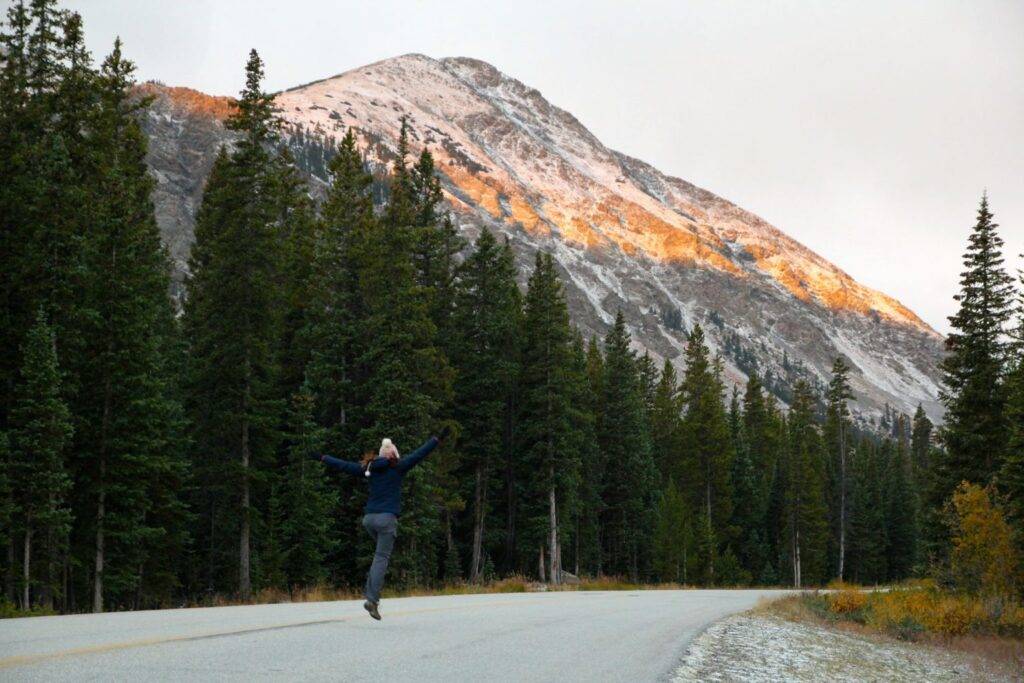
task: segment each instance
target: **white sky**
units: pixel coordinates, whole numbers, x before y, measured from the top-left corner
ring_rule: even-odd
[[[403,53],[477,57],[535,88],[588,126],[605,144],[715,192],[756,213],[849,272],[859,281],[895,296],[943,333],[953,309],[961,255],[981,191],[987,188],[1014,270],[1024,249],[1024,2],[1017,0],[806,2],[778,1],[536,1],[294,0],[71,0],[65,4],[83,14],[88,42],[98,60],[119,33],[143,80],[153,78],[222,95],[238,92],[247,51],[254,46],[267,62],[267,89],[283,89]]]

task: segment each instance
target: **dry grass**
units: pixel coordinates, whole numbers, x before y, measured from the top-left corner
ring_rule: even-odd
[[[22,610],[13,603],[5,599],[0,599],[0,619],[29,617],[40,616],[50,616],[58,613],[53,609],[39,606],[26,610]]]
[[[815,623],[862,635],[903,640],[939,647],[982,659],[1001,667],[1024,671],[1024,608],[1011,599],[985,599],[942,591],[932,582],[923,581],[894,587],[887,591],[875,592],[848,585],[834,585],[831,592],[789,597],[760,606],[761,610],[791,621]]]

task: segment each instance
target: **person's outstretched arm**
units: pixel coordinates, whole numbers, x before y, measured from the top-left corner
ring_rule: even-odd
[[[341,471],[354,476],[360,476],[364,475],[365,470],[359,463],[343,460],[325,455],[319,455],[316,459],[328,466],[329,468]]]
[[[410,454],[398,460],[396,467],[399,471],[403,473],[407,472],[415,466],[426,457],[429,453],[435,449],[439,442],[439,437],[432,436],[422,445]]]

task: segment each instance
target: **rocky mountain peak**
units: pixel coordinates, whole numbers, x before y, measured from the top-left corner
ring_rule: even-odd
[[[552,252],[562,269],[573,319],[586,333],[603,335],[618,310],[624,311],[637,344],[659,358],[679,359],[688,329],[701,323],[714,350],[722,355],[729,380],[741,385],[751,371],[766,377],[767,384],[784,402],[799,378],[822,387],[834,357],[842,354],[854,368],[853,383],[863,417],[880,413],[886,403],[911,413],[918,403],[939,418],[937,364],[942,354],[942,338],[896,299],[858,283],[845,272],[753,214],[712,193],[605,146],[571,114],[550,103],[538,92],[482,61],[465,57],[437,59],[408,53],[278,93],[277,103],[291,143],[303,147],[297,156],[311,174],[324,180],[324,162],[337,138],[352,127],[370,164],[386,165],[393,160],[402,118],[409,122],[412,153],[429,148],[437,164],[449,208],[467,239],[486,228],[509,237],[525,270],[538,248]],[[172,244],[190,229],[184,217],[196,207],[195,187],[175,205],[171,160],[160,156],[177,139],[177,151],[195,161],[215,155],[217,143],[208,137],[227,137],[218,121],[230,105],[226,98],[206,98],[193,90],[168,88],[147,119],[156,152],[151,160],[168,200],[157,205],[176,219],[161,221]],[[196,139],[181,138],[192,130]]]

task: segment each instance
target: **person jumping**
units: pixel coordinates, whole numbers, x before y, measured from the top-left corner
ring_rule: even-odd
[[[368,573],[364,590],[365,601],[363,607],[374,619],[380,620],[379,603],[385,575],[397,533],[398,517],[401,511],[401,486],[405,475],[448,437],[450,429],[445,425],[437,436],[431,437],[415,451],[403,458],[390,438],[384,438],[376,457],[372,451],[366,454],[359,463],[347,461],[324,455],[315,456],[318,460],[329,467],[352,475],[366,478],[369,485],[369,496],[364,510],[363,525],[376,543],[374,558]]]

